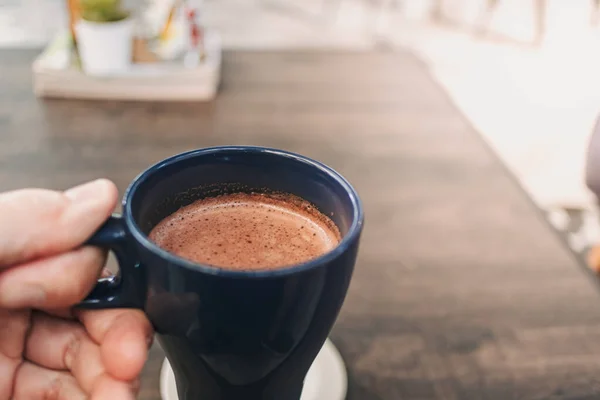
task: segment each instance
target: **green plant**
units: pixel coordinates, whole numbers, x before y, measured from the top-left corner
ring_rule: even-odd
[[[120,0],[81,0],[81,6],[82,18],[85,20],[95,22],[114,22],[129,18],[130,13],[122,8]]]

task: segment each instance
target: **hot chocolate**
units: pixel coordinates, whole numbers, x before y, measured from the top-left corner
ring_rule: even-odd
[[[162,248],[181,257],[195,262],[233,270],[256,270],[275,269],[302,263],[321,256],[336,247],[341,239],[340,231],[332,221],[308,202],[293,195],[282,194],[237,193],[199,200],[179,210],[162,220],[150,233],[150,239]]]

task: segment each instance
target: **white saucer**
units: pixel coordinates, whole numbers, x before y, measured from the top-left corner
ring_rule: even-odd
[[[347,376],[345,366],[342,358],[333,343],[328,339],[317,356],[306,377],[302,394],[301,400],[344,400],[346,396],[347,386]],[[178,400],[175,378],[169,362],[165,359],[161,368],[160,383],[161,396],[163,400]]]

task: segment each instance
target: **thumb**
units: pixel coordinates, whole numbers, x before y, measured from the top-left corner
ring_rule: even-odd
[[[29,189],[0,194],[0,308],[59,308],[72,306],[85,297],[95,283],[105,262],[105,253],[97,248],[80,246],[110,215],[117,201],[117,190],[110,181],[100,180],[76,187],[63,193],[37,189]]]
[[[118,193],[114,184],[107,180],[98,180],[70,189],[63,193],[49,190],[37,189],[26,189],[0,194],[0,269],[16,264],[43,257],[55,255],[74,249],[88,239],[111,214],[117,202]]]

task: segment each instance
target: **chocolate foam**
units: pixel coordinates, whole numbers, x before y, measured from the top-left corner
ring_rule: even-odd
[[[162,248],[176,255],[198,263],[235,270],[260,270],[281,268],[305,262],[321,256],[336,247],[341,239],[340,231],[334,223],[307,201],[292,195],[286,194],[237,193],[198,200],[190,205],[182,208],[164,219],[152,230],[149,236],[152,241]]]

